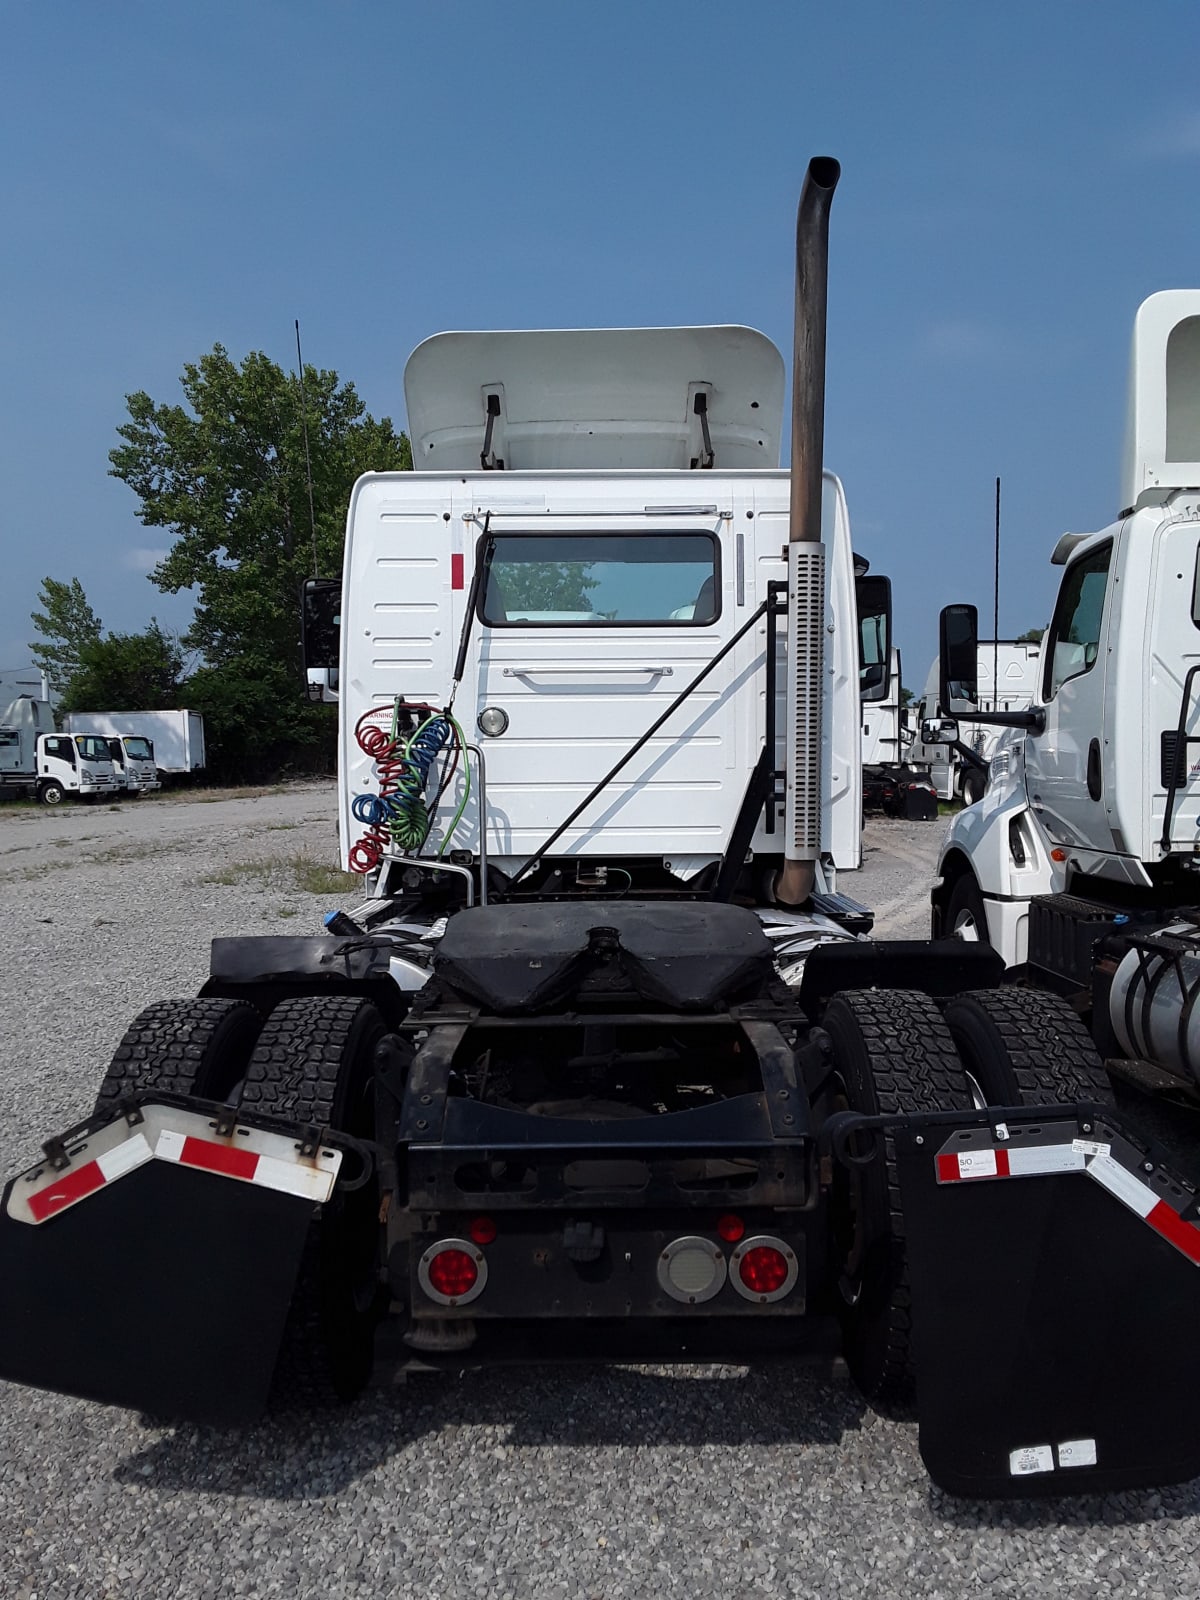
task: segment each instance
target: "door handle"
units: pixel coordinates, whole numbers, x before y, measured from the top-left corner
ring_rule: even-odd
[[[673,667],[662,665],[594,665],[590,663],[578,663],[571,665],[549,665],[507,666],[502,669],[502,677],[515,677],[557,675],[606,675],[629,674],[656,676],[673,676]]]
[[[1100,801],[1102,794],[1102,779],[1100,746],[1098,738],[1093,738],[1090,742],[1088,750],[1086,774],[1087,791],[1093,801]]]

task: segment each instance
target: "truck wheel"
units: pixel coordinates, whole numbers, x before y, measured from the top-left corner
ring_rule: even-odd
[[[48,779],[39,784],[37,794],[40,802],[49,806],[55,806],[61,804],[65,796],[65,791],[63,786],[58,780]]]
[[[848,1171],[839,1164],[835,1178],[834,1225],[843,1256],[838,1287],[845,1357],[856,1384],[868,1398],[886,1401],[908,1399],[913,1387],[911,1302],[901,1194],[893,1140],[885,1136],[875,1160]],[[847,991],[832,997],[821,1021],[831,1039],[846,1108],[870,1115],[972,1108],[971,1093],[947,1027],[933,1000],[918,991]]]
[[[213,1100],[224,1100],[242,1078],[262,1024],[261,1012],[246,1002],[222,997],[158,1002],[143,1010],[132,1022],[120,1042],[100,1088],[96,1104],[97,1113],[109,1110],[124,1096],[156,1089]]]
[[[273,1382],[271,1405],[276,1411],[349,1400],[363,1389],[371,1373],[375,1329],[386,1300],[379,1277],[379,1191],[370,1181],[352,1193],[337,1192],[311,1227]],[[247,1070],[240,1103],[243,1109],[370,1138],[373,1133],[373,1057],[386,1025],[373,1003],[354,996],[305,996],[283,1001],[269,1015]]]
[[[1113,1089],[1088,1030],[1065,1000],[1056,995],[1025,988],[1006,987],[960,994],[945,1006],[945,1019],[966,1070],[978,1085],[984,1103],[995,1105],[1046,1105],[1084,1101],[1113,1104]]]
[[[983,798],[986,788],[986,777],[976,769],[972,769],[964,775],[962,783],[962,798],[965,806],[973,805]]]
[[[945,918],[945,936],[969,942],[990,943],[983,898],[973,877],[965,873],[955,881],[949,897]]]

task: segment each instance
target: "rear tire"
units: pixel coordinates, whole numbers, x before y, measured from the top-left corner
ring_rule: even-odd
[[[1054,994],[1024,988],[1008,987],[959,994],[945,1006],[945,1019],[966,1070],[977,1083],[986,1104],[1038,1106],[1079,1102],[1114,1103],[1113,1089],[1088,1030],[1066,1001]]]
[[[884,1401],[908,1400],[913,1390],[912,1314],[902,1201],[894,1142],[886,1135],[874,1160],[847,1173],[842,1194],[835,1193],[835,1216],[848,1250],[839,1286],[845,1357],[856,1384],[868,1398]],[[921,992],[872,990],[844,992],[832,998],[821,1021],[833,1044],[833,1055],[849,1109],[871,1115],[972,1108],[970,1091],[947,1026],[933,1001]]]
[[[312,1223],[273,1380],[271,1406],[274,1411],[352,1400],[364,1387],[372,1372],[374,1333],[387,1298],[379,1277],[379,1190],[375,1182],[347,1194],[338,1190]],[[382,1016],[373,1003],[354,996],[305,996],[283,1001],[267,1018],[246,1074],[240,1107],[294,1122],[371,1138],[374,1130],[373,1065],[375,1048],[386,1030]]]
[[[156,1089],[213,1100],[225,1100],[243,1077],[263,1022],[259,1010],[246,1002],[223,997],[157,1002],[141,1012],[130,1025],[117,1048],[96,1100],[97,1114],[114,1108],[122,1098]]]

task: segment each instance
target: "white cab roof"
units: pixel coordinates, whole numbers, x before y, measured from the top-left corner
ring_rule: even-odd
[[[683,328],[445,332],[419,344],[406,363],[404,382],[414,466],[419,470],[478,471],[481,465],[490,398],[494,417],[489,456],[509,470],[685,469],[704,458],[703,429],[696,402],[706,409],[715,469],[772,468],[779,466],[784,382],[784,361],[771,340],[741,325]]]
[[[1156,292],[1141,304],[1136,315],[1132,343],[1128,410],[1121,484],[1121,507],[1130,509],[1178,488],[1200,489],[1200,288]]]

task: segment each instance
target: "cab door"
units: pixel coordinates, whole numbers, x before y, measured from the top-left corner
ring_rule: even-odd
[[[1027,735],[1025,757],[1029,799],[1050,837],[1064,845],[1111,852],[1114,841],[1103,801],[1105,667],[1114,541],[1110,538],[1080,554],[1065,570],[1045,646],[1041,700],[1046,719],[1044,731]]]

